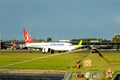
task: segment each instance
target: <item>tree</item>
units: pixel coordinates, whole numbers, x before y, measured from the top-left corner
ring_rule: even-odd
[[[47,42],[51,42],[52,40],[52,38],[48,37],[47,40]]]
[[[45,40],[44,39],[40,39],[37,41],[41,42],[45,42]]]
[[[112,38],[112,41],[115,42],[120,42],[120,34],[114,34]]]

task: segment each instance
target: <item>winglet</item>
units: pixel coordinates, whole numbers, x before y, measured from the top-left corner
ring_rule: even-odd
[[[33,41],[30,37],[26,29],[24,27],[23,31],[24,35],[25,43],[33,43]]]
[[[82,42],[84,41],[80,40],[79,44],[75,47],[76,49],[81,47],[82,46]]]

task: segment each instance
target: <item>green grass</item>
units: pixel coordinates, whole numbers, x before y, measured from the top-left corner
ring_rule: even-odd
[[[111,63],[120,63],[120,52],[104,52],[102,53],[107,60]]]
[[[27,51],[0,51],[0,66],[4,66],[5,65],[14,63],[23,61],[31,59],[36,58],[39,56],[45,56],[46,54],[42,55],[44,54],[40,54],[37,52],[30,53]],[[47,54],[47,55],[48,55],[49,54]]]
[[[68,70],[71,74],[72,72],[72,80],[78,80],[80,79],[75,77],[77,71],[78,72],[83,73],[83,74],[87,72],[94,73],[95,72],[99,72],[100,74],[100,78],[98,79],[94,79],[97,80],[111,80],[107,78],[106,77],[106,73],[108,69],[110,69],[115,73],[116,72],[120,72],[120,52],[101,52],[101,53],[103,56],[104,57],[100,57],[99,54],[95,54],[95,53],[87,55],[88,56],[84,57],[81,63],[82,63],[82,65],[80,69],[72,67]],[[91,60],[92,62],[91,61],[91,66],[87,67],[83,66],[83,61],[85,60]],[[72,65],[72,66],[76,65],[75,61]],[[85,78],[81,78],[80,80],[85,80]]]
[[[34,51],[31,53],[28,51],[0,51],[0,68],[13,69],[32,69],[49,70],[67,70],[67,71],[72,73],[72,80],[80,80],[78,79],[80,78],[76,78],[75,75],[76,72],[80,72],[84,74],[84,73],[89,71],[89,72],[93,73],[94,72],[100,72],[101,78],[96,80],[110,80],[105,77],[105,72],[110,68],[114,73],[120,71],[120,52],[102,52],[100,53],[104,56],[102,57],[100,57],[97,53],[91,54],[89,53],[91,52],[79,52],[67,54],[55,53],[56,54],[60,54],[62,55],[50,56],[55,54],[46,53],[46,54],[41,53],[38,51]],[[84,67],[83,65],[84,60],[91,60],[92,62],[90,67]],[[79,59],[81,60],[80,65],[81,63],[81,67],[80,69],[76,68],[76,60]],[[50,57],[39,59],[37,59],[35,58],[45,57],[48,56]],[[81,80],[85,80],[84,78],[79,79]],[[33,61],[27,61],[28,59]],[[10,64],[14,64],[15,65],[10,65]],[[35,59],[37,60],[33,60],[32,59]],[[27,62],[22,62],[25,61]],[[5,66],[8,65],[10,66]],[[19,63],[20,62],[22,63]],[[16,64],[17,63],[19,64]]]
[[[69,64],[70,66],[71,62],[72,61],[81,57],[87,54],[84,54],[80,52],[81,53],[62,54],[63,55],[51,56],[49,57],[44,59],[40,59],[36,60],[23,63],[17,64],[10,66],[5,67],[5,68],[16,69],[43,69],[47,70],[45,69],[50,70],[66,70]],[[45,56],[54,55],[49,53],[43,54],[39,52],[34,52],[30,53],[27,51],[22,51],[24,52],[20,51],[0,51],[0,67],[3,66],[16,63],[19,62],[20,62],[36,58]],[[56,54],[58,54],[57,52]],[[59,54],[61,54],[60,52]]]
[[[105,59],[99,58],[98,54],[93,54],[90,56],[89,57],[89,52],[77,52],[75,53],[65,54],[53,56],[47,57],[49,58],[39,59],[23,63],[13,65],[5,67],[3,68],[12,69],[34,69],[51,70],[67,70],[69,65],[69,67],[71,67],[76,65],[76,60],[79,59],[83,61],[83,60],[88,59],[93,59],[92,62],[94,63],[90,69],[97,69],[97,70],[101,69],[105,66],[106,66],[105,69],[109,68],[109,64],[110,65],[112,69],[120,70],[120,68],[116,66],[120,66],[120,52],[100,52],[103,54],[104,58]],[[28,52],[30,51],[0,51],[0,67],[3,66],[16,63],[19,62],[20,62],[36,58],[46,56],[53,55],[55,54],[51,54],[49,53],[43,54],[38,51],[34,51],[31,53]],[[100,64],[100,63],[102,64],[98,67],[97,65]],[[57,54],[62,54],[60,53],[54,53]]]

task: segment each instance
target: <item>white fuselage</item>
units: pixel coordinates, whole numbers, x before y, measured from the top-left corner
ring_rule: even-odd
[[[26,45],[26,47],[31,48],[37,48],[42,49],[42,52],[49,52],[53,53],[55,51],[53,50],[62,51],[70,51],[80,47],[82,43],[82,41],[80,41],[78,45],[72,45],[71,43],[61,42],[48,42],[34,43],[34,42],[30,37],[26,29],[23,29],[24,37]]]
[[[42,48],[43,50],[43,48],[55,50],[60,51],[70,51],[74,49],[75,49],[75,45],[72,45],[71,43],[57,42],[43,42],[41,43],[28,43],[27,42],[26,47],[37,48]]]

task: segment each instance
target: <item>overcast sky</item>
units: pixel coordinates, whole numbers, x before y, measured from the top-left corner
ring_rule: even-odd
[[[41,38],[45,39],[48,37],[54,38],[52,39],[55,40],[65,39],[82,38],[99,38],[111,39],[113,35],[113,34],[120,33],[120,0],[0,0],[0,33],[2,34],[2,38],[3,40],[7,40],[12,39],[12,40],[17,39],[23,39],[23,28],[26,28],[29,32],[30,33],[32,38],[37,38],[37,39]]]

